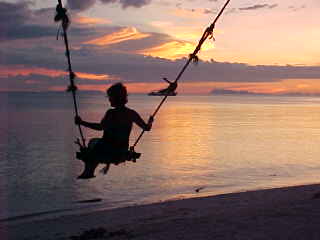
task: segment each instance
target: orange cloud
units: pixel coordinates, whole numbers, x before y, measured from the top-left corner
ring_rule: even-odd
[[[92,74],[88,73],[76,72],[76,75],[80,78],[82,78],[92,80],[118,80],[118,78],[112,77],[110,75],[104,74]]]
[[[27,76],[33,74],[38,74],[52,77],[56,77],[64,75],[66,75],[66,72],[64,71],[58,70],[54,70],[43,68],[25,68],[22,66],[15,66],[17,67],[5,68],[1,67],[0,70],[0,77],[5,77],[16,76],[20,75],[23,76]]]
[[[108,34],[102,37],[85,42],[84,44],[88,44],[101,46],[105,46],[122,42],[131,40],[135,40],[145,38],[150,36],[150,34],[147,34],[139,32],[136,28],[132,27],[127,27],[129,28],[125,28],[117,32],[111,33],[113,34]]]
[[[141,53],[147,55],[162,57],[171,59],[175,59],[184,56],[188,56],[188,54],[192,53],[197,45],[199,40],[203,33],[204,29],[201,27],[193,25],[194,26],[180,26],[174,25],[169,22],[155,21],[150,23],[151,26],[161,29],[161,31],[171,36],[176,39],[182,39],[180,40],[172,41],[169,43],[149,49],[143,50],[138,53]],[[199,55],[201,59],[208,60],[212,59],[216,53],[211,50],[215,49],[215,44],[211,39],[207,39],[203,44]],[[190,47],[182,46],[185,42],[191,44]],[[165,49],[168,49],[168,53],[164,53]],[[166,57],[167,54],[170,57]],[[148,54],[149,50],[151,53]],[[177,53],[175,54],[175,50]],[[185,49],[185,51],[182,50]]]
[[[67,75],[67,72],[60,70],[55,70],[43,68],[25,68],[21,66],[15,66],[17,67],[7,68],[0,68],[0,77],[4,77],[17,76],[19,75],[24,76],[28,76],[32,74],[37,74],[52,77],[56,77],[63,76]],[[86,79],[91,80],[118,80],[118,79],[109,75],[105,74],[95,74],[79,72],[76,72],[77,77]]]
[[[137,51],[136,53],[146,55],[174,60],[182,57],[186,57],[195,50],[196,46],[195,44],[189,42],[175,41],[171,41],[155,47],[147,49]],[[203,51],[214,48],[213,47],[213,45],[205,44],[204,44],[202,48]]]
[[[149,55],[154,57],[158,57],[170,59],[175,59],[180,58],[189,54],[194,51],[195,46],[192,44],[187,42],[171,41],[155,47],[138,51],[137,54]]]
[[[83,16],[79,16],[74,18],[73,17],[73,22],[80,24],[87,25],[104,24],[110,24],[111,22],[111,21],[107,19],[97,18],[87,17]]]

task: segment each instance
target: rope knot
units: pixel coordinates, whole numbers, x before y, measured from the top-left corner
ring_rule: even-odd
[[[178,86],[176,81],[172,82],[167,79],[168,78],[163,78],[163,80],[167,82],[169,85],[166,90],[169,94],[170,92],[174,93],[177,87]]]
[[[208,35],[209,39],[213,39],[211,40],[215,41],[214,34],[213,36],[214,25],[211,25],[211,26],[207,28],[206,33],[207,31],[207,37]]]
[[[62,21],[62,26],[65,31],[68,27],[70,23],[69,17],[68,17],[67,13],[67,9],[62,7],[59,3],[56,8],[56,14],[54,20],[56,22]]]
[[[70,79],[73,80],[76,78],[76,74],[75,73],[71,71],[69,74]]]
[[[77,85],[76,87],[73,83],[72,85],[69,85],[67,89],[67,92],[76,92],[78,88],[77,89]]]
[[[189,54],[189,58],[191,59],[193,63],[197,64],[199,62],[199,58],[196,54],[192,53],[194,54]]]

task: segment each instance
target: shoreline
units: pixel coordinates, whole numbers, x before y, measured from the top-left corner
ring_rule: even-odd
[[[1,223],[18,222],[27,222],[40,221],[72,215],[84,215],[92,213],[132,207],[152,205],[191,199],[204,198],[211,197],[215,197],[223,195],[238,194],[248,192],[252,192],[270,190],[275,189],[317,185],[319,183],[301,183],[303,184],[289,185],[281,185],[269,187],[261,187],[244,189],[239,187],[240,188],[232,188],[227,190],[223,190],[207,191],[207,186],[195,188],[194,187],[193,192],[174,194],[176,195],[167,195],[163,198],[156,198],[140,201],[134,202],[127,204],[111,204],[111,206],[107,205],[110,204],[105,202],[103,198],[96,198],[79,200],[72,203],[76,204],[74,207],[51,209],[42,211],[38,211],[30,212],[23,214],[0,218],[0,227]],[[100,205],[93,205],[98,204]]]
[[[16,221],[0,222],[0,236],[4,236],[4,240],[37,239],[49,240],[54,239],[78,239],[82,240],[91,239],[251,239],[304,239],[308,240],[320,239],[320,184],[277,188],[271,189],[223,194],[212,196],[168,201],[144,205],[138,205],[79,214],[75,214],[31,221]]]

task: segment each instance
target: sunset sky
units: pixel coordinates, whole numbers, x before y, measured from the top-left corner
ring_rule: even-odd
[[[184,64],[189,53],[192,53],[205,28],[209,26],[225,2],[224,0],[69,0],[63,2],[72,20],[68,33],[70,44],[73,68],[77,75],[76,83],[82,90],[103,90],[112,83],[120,81],[126,84],[131,92],[144,93],[167,85],[161,80],[164,76],[173,81]],[[214,33],[215,41],[209,40],[204,44],[199,55],[201,61],[196,65],[190,65],[182,79],[177,92],[183,93],[206,94],[215,89],[221,89],[275,94],[292,93],[320,94],[320,0],[232,0],[218,22]],[[20,0],[0,1],[1,19],[0,49],[1,53],[0,70],[0,91],[42,91],[65,90],[69,82],[65,72],[67,66],[62,38],[57,41],[56,37],[59,25],[53,21],[57,1],[47,0],[24,1]]]

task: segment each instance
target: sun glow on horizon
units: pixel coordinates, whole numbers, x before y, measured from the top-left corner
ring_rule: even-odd
[[[237,92],[245,91],[250,93],[263,94],[271,94],[275,95],[280,94],[320,94],[320,79],[284,79],[279,81],[267,82],[189,82],[182,82],[179,84],[178,93],[185,94],[209,94],[212,90],[217,89],[229,90]],[[41,81],[38,77],[32,78],[32,75],[41,75],[51,77],[67,77],[67,72],[61,70],[57,70],[42,68],[24,68],[22,65],[9,68],[0,68],[0,77],[7,78],[20,76],[29,77],[23,82],[30,86],[39,84]],[[155,82],[151,83],[147,82],[132,82],[128,83],[120,78],[106,74],[94,74],[90,73],[76,72],[78,78],[95,81],[122,81],[127,87],[129,92],[134,93],[146,93],[167,87],[163,82]],[[97,91],[106,91],[104,90],[112,84],[105,83],[107,84],[79,84],[79,89]],[[65,86],[51,86],[46,90],[52,90],[59,91],[65,90]]]
[[[215,89],[221,89],[235,91],[235,92],[244,91],[255,94],[268,94],[272,95],[287,94],[320,94],[320,79],[316,79],[312,80],[308,79],[287,79],[282,81],[276,82],[266,82],[262,83],[242,82],[235,83],[225,82],[180,82],[178,90],[178,94],[193,94],[206,95],[211,93]],[[165,88],[166,86],[163,82],[145,83],[129,83],[123,82],[127,88],[129,93],[134,93],[145,94],[157,90]],[[92,85],[86,84],[84,85],[79,85],[79,89],[84,90],[100,91],[105,92],[106,89],[111,86],[111,84],[99,85]],[[57,88],[56,86],[55,90],[64,90],[64,88]]]
[[[281,81],[271,82],[224,82],[189,82],[180,84],[180,90],[184,93],[189,93],[206,94],[210,93],[213,89],[221,89],[235,91],[246,91],[250,93],[261,94],[269,94],[273,95],[286,94],[320,94],[320,79],[285,79]]]

